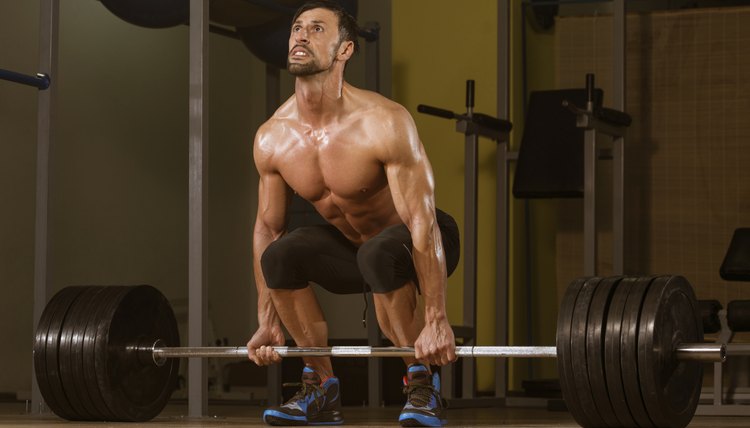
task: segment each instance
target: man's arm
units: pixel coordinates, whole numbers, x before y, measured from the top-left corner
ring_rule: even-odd
[[[410,231],[413,243],[413,258],[422,296],[425,303],[425,326],[415,344],[415,356],[419,359],[425,359],[432,364],[443,365],[455,360],[455,339],[447,318],[445,303],[447,279],[446,265],[441,236],[436,218],[434,196],[434,179],[432,169],[411,117],[406,110],[399,106],[393,110],[391,129],[393,133],[386,141],[383,161],[395,207],[400,217]]]
[[[262,270],[260,262],[261,257],[269,245],[284,234],[286,230],[286,213],[289,197],[289,189],[286,183],[273,165],[273,158],[274,154],[271,144],[272,135],[262,125],[256,136],[254,146],[254,157],[257,169],[259,173],[258,205],[253,237],[253,264],[256,287],[258,295],[258,318],[259,328],[248,343],[248,357],[257,364],[264,365],[280,361],[279,356],[265,349],[258,351],[259,347],[267,345],[283,345],[284,338],[280,320],[272,301]]]

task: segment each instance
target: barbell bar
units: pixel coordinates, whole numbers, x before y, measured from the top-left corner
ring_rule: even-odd
[[[583,427],[623,427],[633,425],[678,428],[687,426],[695,413],[702,383],[703,363],[724,361],[728,352],[734,354],[745,350],[728,350],[723,344],[705,343],[695,295],[688,281],[678,275],[640,277],[578,278],[568,286],[559,309],[555,346],[458,346],[455,353],[460,357],[527,358],[557,358],[562,395],[574,419]],[[40,318],[34,340],[34,367],[41,392],[51,411],[68,420],[146,421],[160,414],[178,384],[179,358],[247,358],[247,347],[180,347],[177,323],[168,300],[152,286],[65,287],[51,299]],[[336,346],[316,348],[274,347],[282,357],[315,356],[350,357],[407,357],[415,355],[413,348],[393,347]]]
[[[335,346],[329,347],[302,347],[274,346],[273,348],[282,358],[295,357],[413,357],[415,353],[414,348],[408,347]],[[165,347],[158,340],[152,348],[139,348],[140,352],[151,353],[154,363],[160,366],[164,364],[168,358],[248,358],[248,351],[247,347]],[[457,346],[455,350],[456,356],[460,358],[482,357],[503,358],[557,358],[557,348],[553,346]],[[726,361],[726,345],[713,343],[678,344],[675,349],[675,358],[685,361],[722,362]]]

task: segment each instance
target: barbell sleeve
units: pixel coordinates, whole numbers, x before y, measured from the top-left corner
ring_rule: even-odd
[[[273,348],[282,357],[306,356],[311,357],[409,357],[414,356],[414,349],[410,347],[337,346],[329,347],[296,347],[278,346]],[[555,346],[456,346],[456,353],[458,357],[530,358],[556,358],[558,353]],[[152,347],[143,350],[152,352],[152,359],[160,366],[166,358],[247,358],[248,352],[246,347],[162,347],[158,342]],[[724,344],[704,343],[698,344],[680,344],[675,351],[675,357],[680,360],[694,360],[706,362],[723,362],[726,357],[726,348]]]

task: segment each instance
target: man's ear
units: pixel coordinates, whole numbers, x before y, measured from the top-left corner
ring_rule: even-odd
[[[338,59],[342,61],[346,61],[350,59],[354,52],[354,42],[350,41],[345,41],[340,44],[338,51],[338,56],[337,54]]]

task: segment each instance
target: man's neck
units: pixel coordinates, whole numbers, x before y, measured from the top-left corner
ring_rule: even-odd
[[[298,112],[302,120],[312,126],[320,126],[329,123],[342,113],[343,109],[343,95],[345,83],[341,74],[323,72],[312,76],[297,77],[295,83],[295,98]]]

